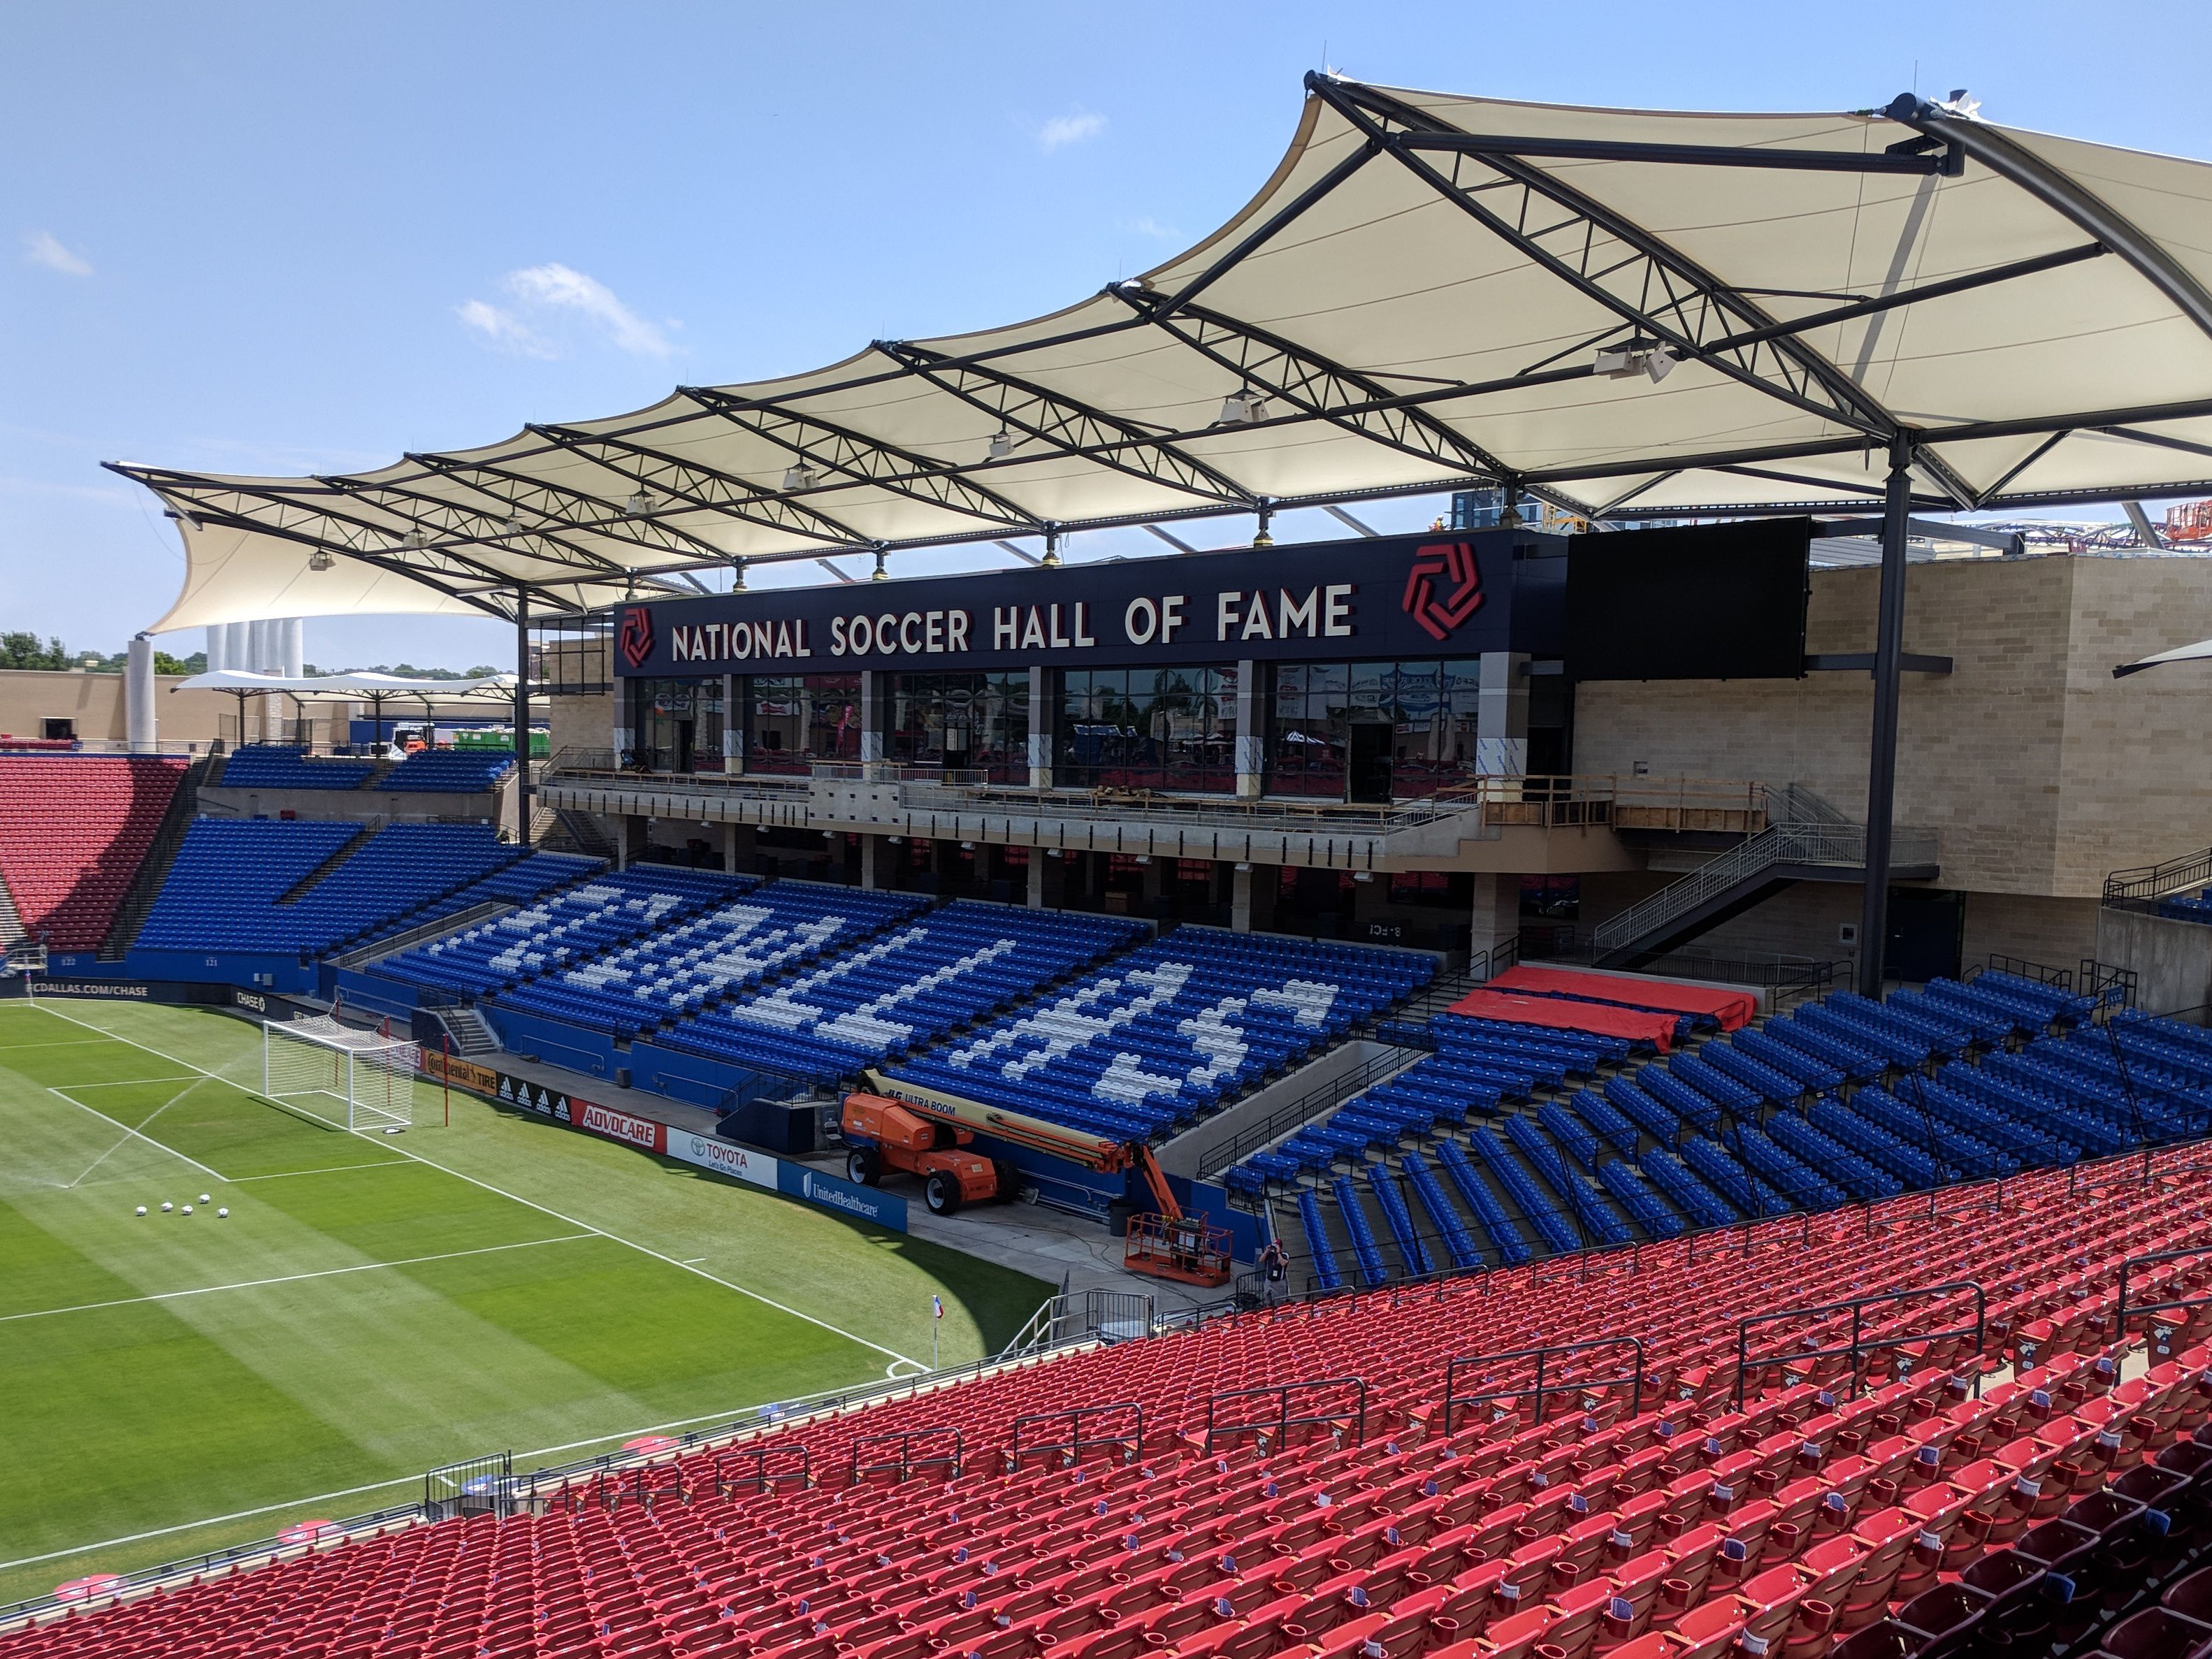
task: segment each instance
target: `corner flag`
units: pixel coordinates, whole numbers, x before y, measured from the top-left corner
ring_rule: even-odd
[[[937,1320],[942,1320],[945,1314],[940,1295],[932,1295],[933,1317]]]

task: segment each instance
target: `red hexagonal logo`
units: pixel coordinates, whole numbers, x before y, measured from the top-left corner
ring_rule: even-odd
[[[641,668],[652,653],[655,643],[653,624],[650,611],[644,606],[630,606],[624,610],[621,621],[620,647],[624,659],[633,670]]]
[[[1401,607],[1435,639],[1442,642],[1480,607],[1484,600],[1479,562],[1471,544],[1461,542],[1424,545],[1415,550]],[[1439,589],[1448,583],[1449,590],[1439,598]]]

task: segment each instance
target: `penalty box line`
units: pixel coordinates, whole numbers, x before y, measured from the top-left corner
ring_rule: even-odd
[[[894,1363],[914,1366],[916,1374],[927,1374],[930,1368],[908,1356],[743,1285],[569,1214],[384,1140],[380,1135],[372,1140],[410,1160],[447,1174],[493,1194],[529,1207],[567,1225],[584,1229],[686,1273],[690,1273],[884,1356]],[[132,1039],[110,1032],[103,1032],[114,1040],[208,1077],[228,1082],[221,1074]],[[47,1012],[89,1030],[104,1031],[100,1027],[53,1008]],[[368,1141],[373,1138],[362,1131],[347,1131]]]

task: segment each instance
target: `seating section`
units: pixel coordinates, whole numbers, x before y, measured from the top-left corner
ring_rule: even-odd
[[[607,873],[486,922],[390,957],[378,965],[379,973],[427,987],[479,997],[594,957],[647,934],[680,924],[757,885],[752,879],[693,869],[648,864]]]
[[[230,820],[200,818],[191,822],[136,940],[138,949],[265,951],[286,948],[271,937],[270,919],[279,900],[363,835],[365,827],[358,823],[259,819]]]
[[[431,924],[487,902],[522,903],[535,900],[594,876],[605,868],[604,860],[575,854],[534,852],[429,903],[397,917],[368,933],[362,942],[368,944]]]
[[[2003,1207],[1931,1214],[1918,1199],[1702,1248],[1684,1241],[1600,1257],[1581,1273],[1531,1266],[1337,1305],[1215,1318],[1181,1334],[1090,1349],[720,1443],[540,1483],[523,1512],[411,1525],[0,1634],[0,1659],[739,1659],[771,1654],[800,1659],[1129,1659],[1154,1651],[1230,1659],[1711,1659],[1780,1652],[1814,1659],[1856,1631],[1845,1659],[1918,1653],[1917,1639],[1979,1618],[1991,1651],[2086,1653],[2106,1624],[2175,1595],[2212,1540],[2212,1449],[2192,1440],[2212,1405],[2202,1260],[2154,1268],[2146,1297],[2200,1299],[2150,1335],[2109,1318],[2124,1260],[2212,1242],[2206,1175],[2179,1158],[2122,1194],[2039,1175],[2011,1190]],[[1784,1319],[1744,1346],[1743,1317],[1884,1297],[1864,1304],[1858,1334]],[[2198,1643],[2133,1645],[2110,1638],[2126,1659],[2192,1652]],[[2031,1595],[2005,1594],[2047,1573],[2062,1581]]]
[[[1620,1038],[1447,1013],[1420,1025],[1385,1021],[1380,1037],[1431,1054],[1237,1162],[1221,1180],[1243,1203],[1325,1184],[1341,1201],[1321,1213],[1332,1241],[1301,1228],[1308,1280],[1322,1289],[1322,1249],[1367,1228],[1388,1280],[1419,1276],[1466,1237],[1489,1264],[1639,1237],[1656,1240],[1742,1219],[1885,1200],[1906,1192],[2112,1154],[2138,1145],[2212,1132],[2212,1032],[2119,1009],[2092,1020],[2100,1000],[2012,975],[1992,973],[1877,1003],[1843,992],[1782,1017],[1646,1059]],[[1410,1184],[1413,1248],[1393,1252],[1400,1225],[1378,1182],[1394,1175]],[[1424,1180],[1432,1159],[1451,1181]],[[1350,1213],[1370,1193],[1375,1213]]]
[[[695,1012],[831,950],[842,950],[927,905],[921,897],[799,881],[786,881],[750,890],[731,902],[598,959],[546,975],[502,995],[500,1005],[629,1036]]]
[[[362,940],[520,860],[520,850],[499,842],[489,826],[465,824],[392,824],[369,834],[360,823],[302,821],[198,819],[192,823],[137,941],[141,949],[325,952]],[[341,854],[343,858],[304,888],[302,882]]]
[[[1354,1023],[1387,1010],[1433,975],[1431,957],[1187,926],[1064,988],[1053,1000],[1004,1018],[949,1048],[908,1060],[894,1074],[910,1081],[1118,1139],[1152,1139],[1195,1121],[1272,1075],[1301,1062],[1340,1037]]]
[[[666,1045],[738,1065],[826,1081],[852,1073],[869,1063],[893,1058],[1011,1007],[1069,974],[1089,968],[1150,933],[1143,924],[1111,917],[1060,914],[963,900],[859,944],[840,939],[840,955],[758,992],[687,1018],[662,1040]],[[863,895],[881,901],[900,900],[900,895]]]
[[[372,763],[341,758],[310,758],[302,747],[272,744],[242,744],[231,752],[217,781],[221,787],[280,790],[355,790],[368,781],[374,769]]]
[[[404,792],[477,793],[494,788],[514,768],[513,750],[471,749],[468,750],[422,750],[408,755],[385,775],[377,787],[385,791]]]
[[[0,753],[0,872],[27,936],[61,951],[97,948],[112,924],[116,910],[145,859],[188,764],[182,759],[160,757]]]

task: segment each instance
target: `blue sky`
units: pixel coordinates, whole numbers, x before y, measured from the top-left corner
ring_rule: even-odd
[[[631,3],[125,4],[26,0],[0,9],[0,623],[109,650],[161,612],[179,584],[182,556],[149,497],[97,468],[111,458],[231,471],[343,471],[505,435],[526,421],[591,417],[645,404],[678,383],[749,380],[838,360],[874,337],[922,337],[1006,322],[1057,307],[1172,252],[1231,214],[1267,175],[1294,129],[1304,71],[1326,64],[1372,81],[1559,101],[1717,108],[1855,108],[1966,85],[1991,119],[2142,148],[2212,157],[2212,109],[2191,76],[2212,52],[2212,9],[2199,3],[1632,4],[1194,3],[1159,9],[1085,3],[710,5]],[[456,666],[512,655],[512,634],[497,623],[392,619],[309,623],[309,657],[328,666],[400,659]],[[1430,503],[1368,508],[1384,528],[1425,523]],[[1086,552],[1158,550],[1133,531],[1090,538]],[[1312,514],[1279,523],[1278,539],[1344,532]],[[1250,533],[1229,522],[1191,533],[1216,546]]]

